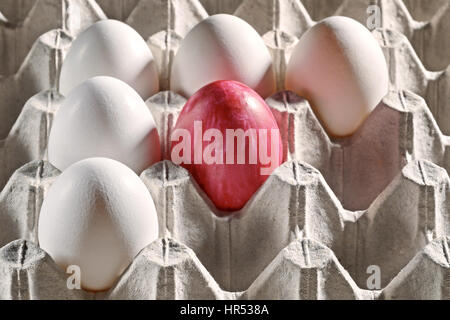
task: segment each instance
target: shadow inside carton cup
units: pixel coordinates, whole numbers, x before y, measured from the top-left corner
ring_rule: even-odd
[[[274,114],[281,132],[285,157],[306,162],[319,170],[346,210],[366,210],[373,201],[401,170],[406,163],[400,151],[402,116],[401,112],[381,101],[364,120],[352,135],[345,137],[334,137],[328,134],[323,124],[307,100],[290,91],[281,91],[267,100]],[[289,121],[290,113],[296,114],[295,119]]]
[[[47,159],[47,147],[48,139],[54,114],[56,112],[63,97],[54,91],[42,91],[28,99],[21,111],[19,116],[14,123],[7,137],[0,142],[0,163],[3,162],[0,172],[0,190],[4,187],[13,173],[22,166],[36,159]]]

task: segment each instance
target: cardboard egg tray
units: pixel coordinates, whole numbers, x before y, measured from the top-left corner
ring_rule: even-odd
[[[0,247],[0,299],[450,299],[450,181],[448,175],[450,167],[450,92],[448,31],[449,1],[424,1],[302,0],[243,0],[119,0],[109,1],[7,0],[0,3],[0,68],[5,76],[0,79],[0,158]],[[190,28],[211,13],[234,13],[248,21],[263,37],[273,57],[278,81],[278,92],[266,100],[274,114],[281,131],[286,162],[275,171],[244,207],[230,218],[218,218],[216,209],[186,170],[167,160],[157,163],[142,173],[141,178],[148,188],[157,208],[161,238],[143,249],[108,292],[94,293],[68,288],[69,276],[37,244],[37,225],[40,208],[47,190],[60,173],[46,159],[47,140],[53,118],[64,98],[58,92],[59,69],[74,37],[92,23],[107,16],[125,21],[139,31],[147,41],[159,66],[162,91],[146,101],[157,123],[164,158],[169,159],[170,134],[186,99],[170,91],[170,68],[178,46]],[[374,3],[382,9],[382,26],[372,32],[383,48],[389,66],[390,90],[358,131],[349,138],[333,139],[328,136],[307,102],[292,92],[284,91],[283,78],[290,53],[298,39],[318,19],[334,14],[347,15],[365,23],[367,6]],[[10,66],[26,56],[18,70]]]

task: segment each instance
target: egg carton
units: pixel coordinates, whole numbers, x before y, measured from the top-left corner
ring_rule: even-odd
[[[414,160],[424,158],[443,148],[441,136],[425,134],[439,131],[423,99],[409,92],[390,92],[352,138],[330,141],[307,102],[291,92],[281,92],[266,100],[279,124],[288,162],[279,167],[241,211],[235,213],[231,219],[218,218],[217,211],[186,170],[166,160],[149,168],[141,176],[153,197],[157,209],[161,235],[169,242],[172,238],[191,249],[198,261],[197,266],[213,280],[217,298],[295,298],[294,289],[280,285],[252,294],[253,287],[266,286],[260,282],[268,276],[282,278],[286,270],[282,266],[279,274],[272,274],[271,268],[280,252],[289,251],[293,241],[313,241],[315,249],[326,247],[332,250],[338,269],[344,272],[340,277],[347,279],[347,291],[340,287],[334,292],[315,292],[298,297],[373,299],[383,297],[380,292],[366,291],[369,266],[377,266],[381,269],[380,289],[402,281],[398,279],[410,261],[427,245],[436,240],[450,235],[449,179],[446,170],[426,160]],[[37,161],[24,166],[14,174],[0,195],[1,230],[0,246],[19,238],[37,242],[36,228],[41,204],[47,189],[60,172],[45,161]],[[162,92],[150,98],[147,102],[161,134],[162,152],[168,158],[170,142],[169,137],[185,99],[171,92]],[[424,286],[423,293],[409,293],[411,297],[446,298],[448,269],[440,281],[441,291]],[[167,297],[212,298],[200,295],[195,285],[190,291],[166,293]],[[120,297],[139,298],[144,289],[134,292],[131,285],[123,285]],[[445,153],[437,154],[431,160],[448,166],[449,162]],[[349,211],[349,207],[364,207],[368,203],[368,209]],[[422,271],[430,278],[435,276],[434,272]],[[318,170],[300,160],[314,163]],[[138,268],[132,272],[138,280]],[[353,297],[347,292],[352,287]]]
[[[381,193],[367,210],[352,212],[343,208],[318,171],[312,167],[296,160],[287,162],[277,169],[243,209],[231,218],[218,218],[213,207],[186,170],[167,160],[156,164],[142,173],[141,178],[150,190],[156,205],[162,238],[142,250],[109,291],[94,293],[69,288],[70,276],[36,245],[38,215],[45,193],[60,172],[45,161],[36,161],[26,165],[16,172],[0,196],[2,234],[14,239],[0,250],[0,299],[450,299],[450,276],[449,243],[450,217],[447,197],[450,193],[449,179],[445,170],[427,161],[416,161],[407,165],[385,191]],[[368,285],[370,267],[381,270],[378,290],[361,289]]]
[[[448,192],[448,175],[436,165],[449,169],[448,137],[442,134],[424,100],[412,93],[391,85],[392,91],[387,95],[358,132],[350,138],[336,140],[328,137],[306,101],[290,92],[281,91],[267,100],[277,120],[282,134],[287,162],[275,172],[242,211],[231,220],[217,218],[214,207],[185,170],[166,161],[149,168],[141,177],[151,192],[158,210],[162,239],[145,249],[108,293],[95,294],[67,289],[67,274],[56,266],[44,252],[30,242],[37,242],[36,224],[44,193],[59,173],[44,161],[33,162],[16,171],[0,195],[1,241],[5,258],[0,265],[1,272],[11,278],[0,291],[7,298],[38,298],[53,297],[81,299],[126,298],[211,298],[234,299],[259,298],[386,299],[397,298],[449,298],[448,254],[449,218],[445,197]],[[52,119],[63,99],[53,85],[51,90],[41,92],[27,102],[7,139],[0,142],[3,185],[14,170],[29,161],[46,158],[46,146]],[[186,99],[166,90],[149,99],[147,103],[156,121],[162,140],[163,155],[168,158],[170,132]],[[168,88],[171,62],[182,36],[168,24],[148,40],[160,68],[161,74]],[[273,54],[278,75],[283,71],[282,58],[288,50],[283,47],[288,39],[295,43],[296,37],[276,28],[263,37]],[[372,265],[379,266],[382,273],[380,290],[366,290],[368,276],[366,269]],[[387,42],[386,52],[403,58],[405,49],[393,42]],[[395,70],[398,59],[389,59],[391,75],[409,71],[409,63]],[[68,35],[69,43],[55,49],[61,56],[71,43]],[[276,35],[284,36],[270,45],[270,39],[277,39]],[[300,161],[304,161],[316,167],[319,171]],[[388,36],[395,32],[383,30]],[[30,65],[47,65],[39,62]],[[6,244],[19,238],[23,240]]]

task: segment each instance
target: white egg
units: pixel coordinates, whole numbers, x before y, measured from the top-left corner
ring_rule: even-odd
[[[141,250],[158,238],[158,220],[154,203],[148,190],[136,174],[124,165],[114,160],[103,158],[90,158],[76,163],[61,174],[49,189],[42,204],[38,224],[38,238],[40,247],[45,250],[65,272],[68,266],[79,266],[82,289],[92,291],[108,290]]]
[[[174,60],[171,75],[171,90],[184,96],[189,97],[202,87],[217,80],[234,80],[245,84],[253,89],[263,97],[267,97],[275,92],[275,78],[271,56],[260,35],[245,21],[235,16],[224,14],[218,14],[205,19],[193,28],[182,42]]]
[[[356,131],[375,107],[388,92],[388,69],[382,50],[374,37],[363,25],[352,19],[344,17],[331,17],[323,20],[306,32],[299,41],[291,56],[286,73],[286,89],[293,91],[308,100],[329,133],[335,136],[345,136],[350,135]]]
[[[161,159],[161,154],[159,138],[155,122],[148,108],[140,96],[127,84],[117,79],[103,76],[89,79],[71,91],[58,110],[51,129],[48,145],[48,159],[56,167],[61,170],[82,159],[94,157],[104,157],[117,160],[128,166],[139,174],[144,170]]]
[[[61,71],[59,85],[61,94],[66,95],[75,87],[90,78],[97,76],[109,76],[117,78],[127,83],[139,93],[144,100],[158,92],[159,88],[159,79],[155,60],[149,48],[143,38],[132,28],[126,24],[115,20],[102,20],[89,27],[76,38],[64,60]]]

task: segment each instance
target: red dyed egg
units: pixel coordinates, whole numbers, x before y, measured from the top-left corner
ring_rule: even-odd
[[[241,209],[268,177],[283,161],[283,150],[278,126],[271,111],[263,99],[254,91],[241,83],[233,81],[217,81],[205,86],[198,91],[188,100],[181,113],[176,124],[171,137],[172,142],[171,155],[171,160],[187,169],[219,210],[226,211],[233,211]]]

